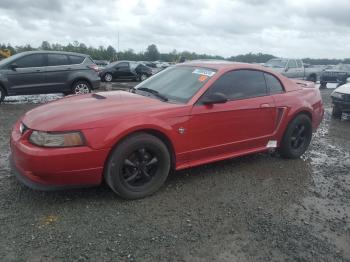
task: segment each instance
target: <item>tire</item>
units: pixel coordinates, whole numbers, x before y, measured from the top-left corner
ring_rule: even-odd
[[[320,85],[320,89],[326,89],[327,87],[327,82],[323,82],[321,81]]]
[[[333,117],[337,118],[341,118],[342,114],[342,112],[340,108],[334,105],[333,104],[332,115]]]
[[[104,177],[106,182],[112,190],[124,199],[137,199],[145,197],[152,194],[156,191],[163,185],[167,178],[169,173],[171,164],[170,155],[166,145],[161,140],[156,137],[146,133],[137,133],[121,141],[119,145],[113,150],[106,164]]]
[[[141,82],[145,81],[148,77],[146,74],[141,74],[139,77],[139,81]]]
[[[282,157],[287,158],[295,159],[301,157],[307,149],[311,141],[312,135],[312,125],[311,120],[308,116],[304,114],[300,114],[293,119],[289,124],[282,139],[281,144],[279,151]]]
[[[72,88],[72,93],[77,95],[82,94],[86,94],[91,92],[91,88],[90,84],[86,81],[77,81],[73,83]]]
[[[0,86],[0,102],[1,104],[4,100],[5,96],[5,92],[4,88]]]
[[[112,74],[108,73],[107,73],[103,76],[103,80],[106,82],[112,82],[113,78]]]
[[[313,74],[311,76],[310,74],[307,80],[315,83],[317,82],[317,76]]]

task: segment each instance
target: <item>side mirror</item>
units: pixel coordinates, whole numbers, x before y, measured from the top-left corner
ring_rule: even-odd
[[[286,66],[284,71],[286,72],[290,69],[288,68],[290,67]]]
[[[13,64],[10,64],[10,69],[14,71],[16,71],[16,70],[18,67],[19,66],[15,63],[11,63]]]
[[[213,93],[203,99],[202,103],[205,105],[217,104],[226,103],[228,100],[227,96],[222,93],[216,92],[217,93]]]

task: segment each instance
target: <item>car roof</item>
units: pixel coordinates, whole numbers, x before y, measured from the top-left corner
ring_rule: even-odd
[[[38,54],[42,53],[47,54],[57,54],[74,55],[86,57],[89,57],[89,55],[73,52],[61,51],[50,51],[44,50],[40,50],[38,51],[27,51],[19,53],[19,54],[23,55],[34,54]]]

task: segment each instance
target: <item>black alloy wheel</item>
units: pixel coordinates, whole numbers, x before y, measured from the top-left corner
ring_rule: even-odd
[[[286,130],[280,145],[279,150],[282,157],[289,158],[299,158],[307,149],[311,141],[312,137],[312,125],[311,120],[308,116],[304,114],[300,114],[293,119],[289,124]]]
[[[158,164],[159,166],[157,155],[148,148],[140,148],[133,152],[126,158],[125,158],[122,170],[122,176],[124,181],[129,187],[134,188],[141,187],[146,185],[151,182],[152,179],[156,173],[158,169]]]
[[[138,199],[152,194],[160,188],[164,183],[169,173],[171,164],[170,155],[168,148],[159,138],[147,133],[140,132],[129,136],[121,141],[110,154],[108,161],[106,165],[104,174],[105,180],[112,190],[123,198],[128,199]]]

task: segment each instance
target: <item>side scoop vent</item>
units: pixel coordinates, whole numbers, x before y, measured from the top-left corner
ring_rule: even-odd
[[[95,94],[90,95],[93,97],[97,99],[106,99],[106,97],[102,95],[94,93]]]

